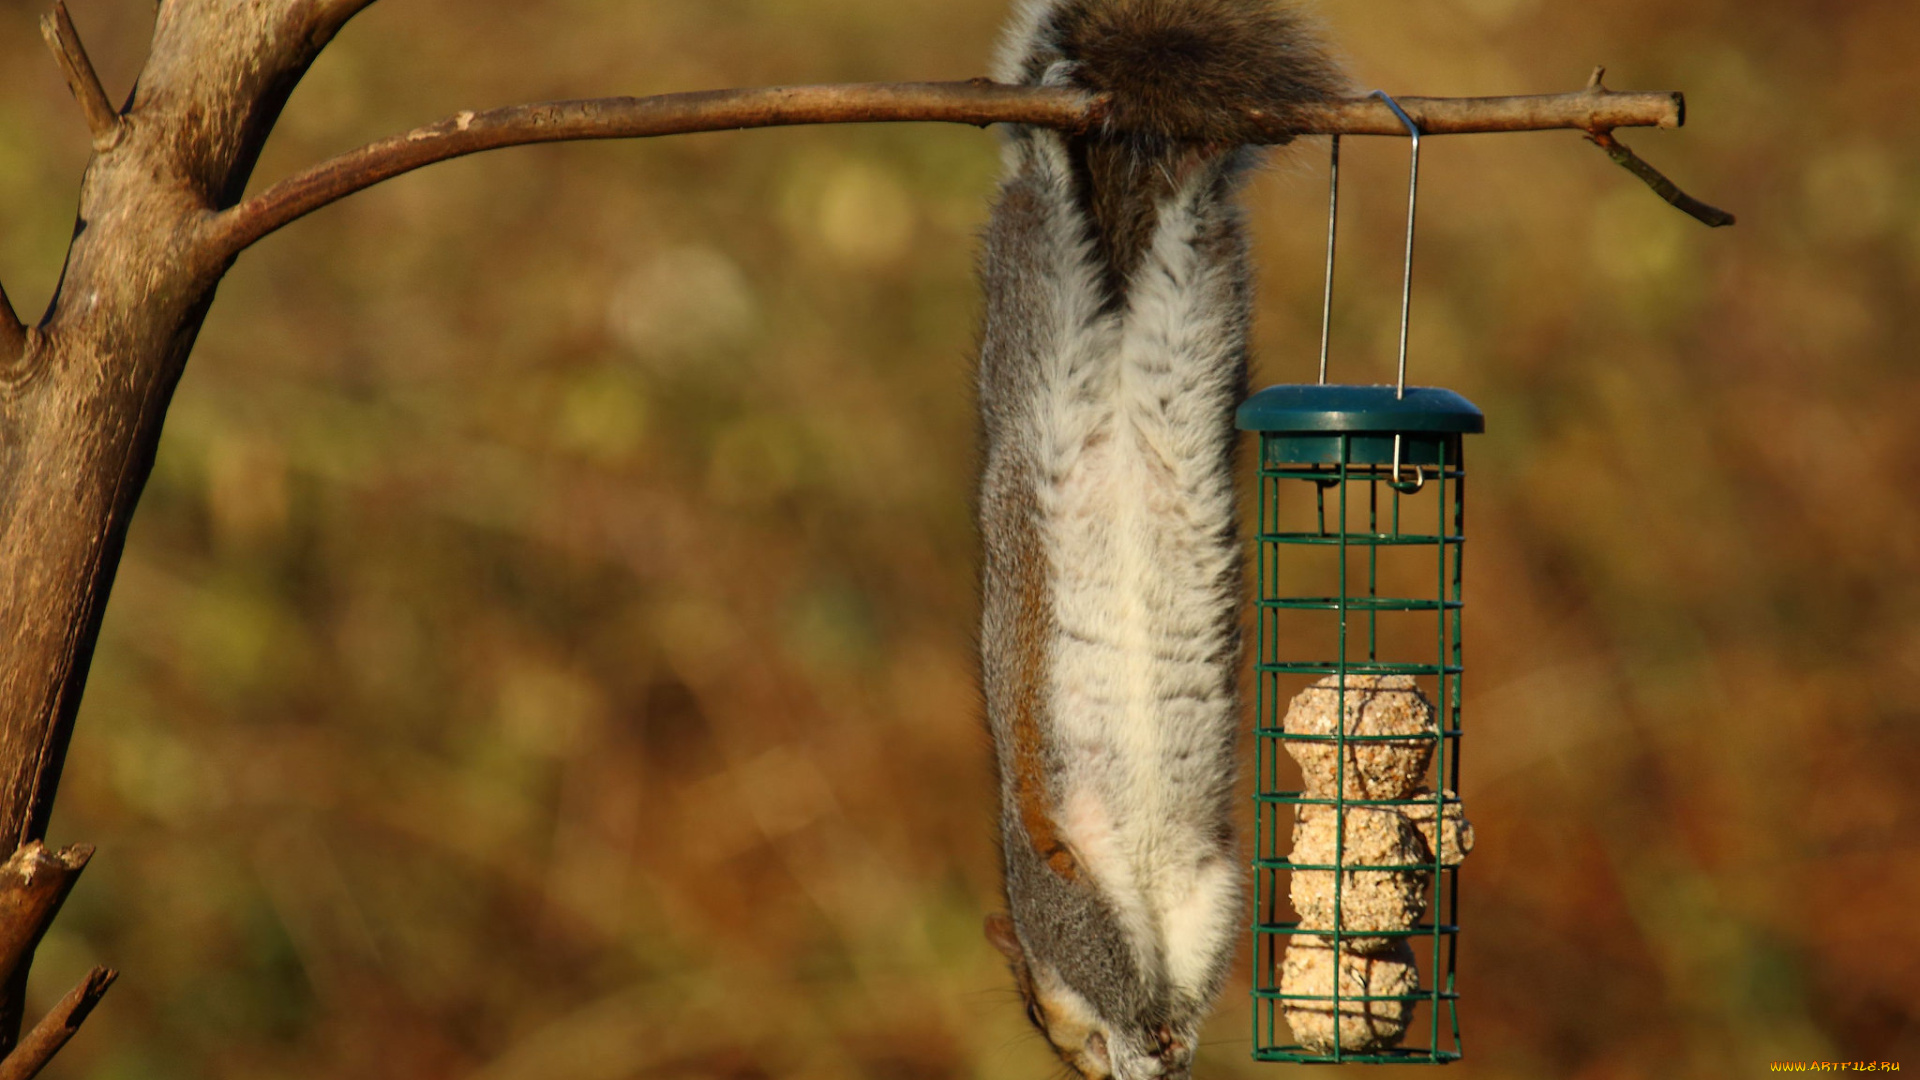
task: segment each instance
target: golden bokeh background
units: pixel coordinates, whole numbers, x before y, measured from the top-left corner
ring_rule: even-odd
[[[122,1078],[1023,1078],[1053,1073],[978,925],[997,894],[990,768],[972,677],[975,545],[970,518],[974,242],[998,168],[993,137],[965,127],[800,129],[517,150],[436,166],[314,215],[242,257],[227,280],[178,395],[111,605],[52,832],[101,849],[34,967],[35,1012],[99,961],[125,974],[49,1077]],[[1907,0],[1319,0],[1361,84],[1436,96],[1573,90],[1603,61],[1616,88],[1686,90],[1689,128],[1622,138],[1741,224],[1711,232],[1665,206],[1573,133],[1442,138],[1430,142],[1414,314],[1414,381],[1455,387],[1486,409],[1490,431],[1472,444],[1465,792],[1481,845],[1463,876],[1463,1077],[1747,1077],[1776,1059],[1920,1060],[1920,496],[1920,9]],[[347,28],[294,96],[254,186],[362,142],[454,112],[525,100],[791,82],[963,78],[983,71],[1002,0],[383,0]],[[0,275],[22,311],[38,312],[57,280],[88,140],[25,0],[0,0]],[[1317,333],[1324,144],[1283,153],[1249,190],[1260,270],[1257,381],[1309,379]],[[1405,143],[1354,140],[1335,370],[1358,382],[1390,376]],[[131,85],[152,24],[149,0],[72,0],[75,18],[114,94]],[[1199,1063],[1205,1077],[1280,1075],[1246,1061],[1245,954]]]

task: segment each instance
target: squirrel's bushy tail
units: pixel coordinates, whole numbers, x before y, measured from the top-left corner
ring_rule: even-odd
[[[1239,149],[1264,135],[1248,114],[1251,109],[1283,127],[1299,104],[1341,95],[1347,82],[1317,33],[1297,11],[1270,0],[1020,0],[994,75],[1001,81],[1018,84],[1068,85],[1113,95],[1112,109],[1101,128],[1070,138],[1030,130],[1023,134],[1064,150],[1072,187],[1099,260],[1107,308],[1122,304],[1134,271],[1151,244],[1163,201],[1176,196],[1193,176],[1231,178],[1253,159]],[[1227,198],[1225,189],[1212,191],[1211,198]]]
[[[1025,0],[1001,53],[999,80],[1037,85],[1063,64],[1068,84],[1114,95],[1110,128],[1136,135],[1227,146],[1251,141],[1252,133],[1241,118],[1249,108],[1283,119],[1292,106],[1343,94],[1347,82],[1314,28],[1299,12],[1269,0]]]

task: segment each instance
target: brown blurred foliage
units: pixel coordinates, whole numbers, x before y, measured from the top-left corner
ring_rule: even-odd
[[[239,260],[184,379],[109,613],[52,837],[101,847],[35,967],[35,1011],[101,960],[126,976],[49,1076],[99,1078],[1028,1077],[1051,1070],[978,926],[997,893],[988,754],[972,683],[972,247],[998,167],[992,137],[966,128],[789,130],[513,151],[434,167],[317,214]],[[1451,138],[1431,144],[1415,307],[1414,376],[1473,397],[1491,418],[1471,457],[1466,791],[1481,843],[1464,876],[1464,1074],[1480,1077],[1743,1077],[1775,1058],[1919,1058],[1920,501],[1920,315],[1920,7],[1898,0],[1358,1],[1320,6],[1362,84],[1435,95],[1570,90],[1603,61],[1616,88],[1687,90],[1690,127],[1622,137],[1741,224],[1712,233],[1663,205],[1574,134]],[[804,81],[969,77],[983,69],[1002,0],[383,1],[352,24],[294,96],[258,180],[455,110],[531,99]],[[0,273],[23,311],[38,311],[56,282],[88,139],[35,27],[39,0],[0,0]],[[1259,378],[1310,378],[1318,308],[1322,165],[1317,143],[1284,155],[1250,190],[1260,264]],[[1390,370],[1404,142],[1356,139],[1334,364],[1344,378],[1377,382]],[[151,3],[73,0],[74,15],[115,95],[143,57]],[[1249,1077],[1245,994],[1232,990],[1211,1033],[1203,1074]]]

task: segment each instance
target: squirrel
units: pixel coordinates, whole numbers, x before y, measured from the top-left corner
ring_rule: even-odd
[[[1076,87],[1112,96],[1106,119],[1084,135],[1013,125],[1003,143],[1006,171],[985,234],[980,266],[986,300],[977,378],[981,422],[982,686],[999,776],[1006,912],[987,918],[987,938],[1007,956],[1030,1020],[1081,1077],[1120,1080],[1188,1077],[1201,1023],[1224,982],[1239,928],[1241,863],[1230,809],[1236,778],[1242,572],[1234,504],[1232,411],[1246,393],[1251,277],[1236,190],[1259,158],[1249,112],[1284,121],[1299,104],[1338,96],[1347,84],[1303,16],[1265,0],[1019,0],[993,73],[1005,84]]]

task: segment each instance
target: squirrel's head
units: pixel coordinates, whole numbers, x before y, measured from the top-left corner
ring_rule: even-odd
[[[1200,1017],[1198,1010],[1183,1010],[1183,1016],[1166,1016],[1164,1009],[1143,1008],[1113,983],[1098,980],[1082,991],[1059,964],[1025,945],[1012,917],[995,913],[986,920],[986,936],[1009,961],[1028,1019],[1069,1067],[1086,1080],[1185,1080],[1190,1074]]]

